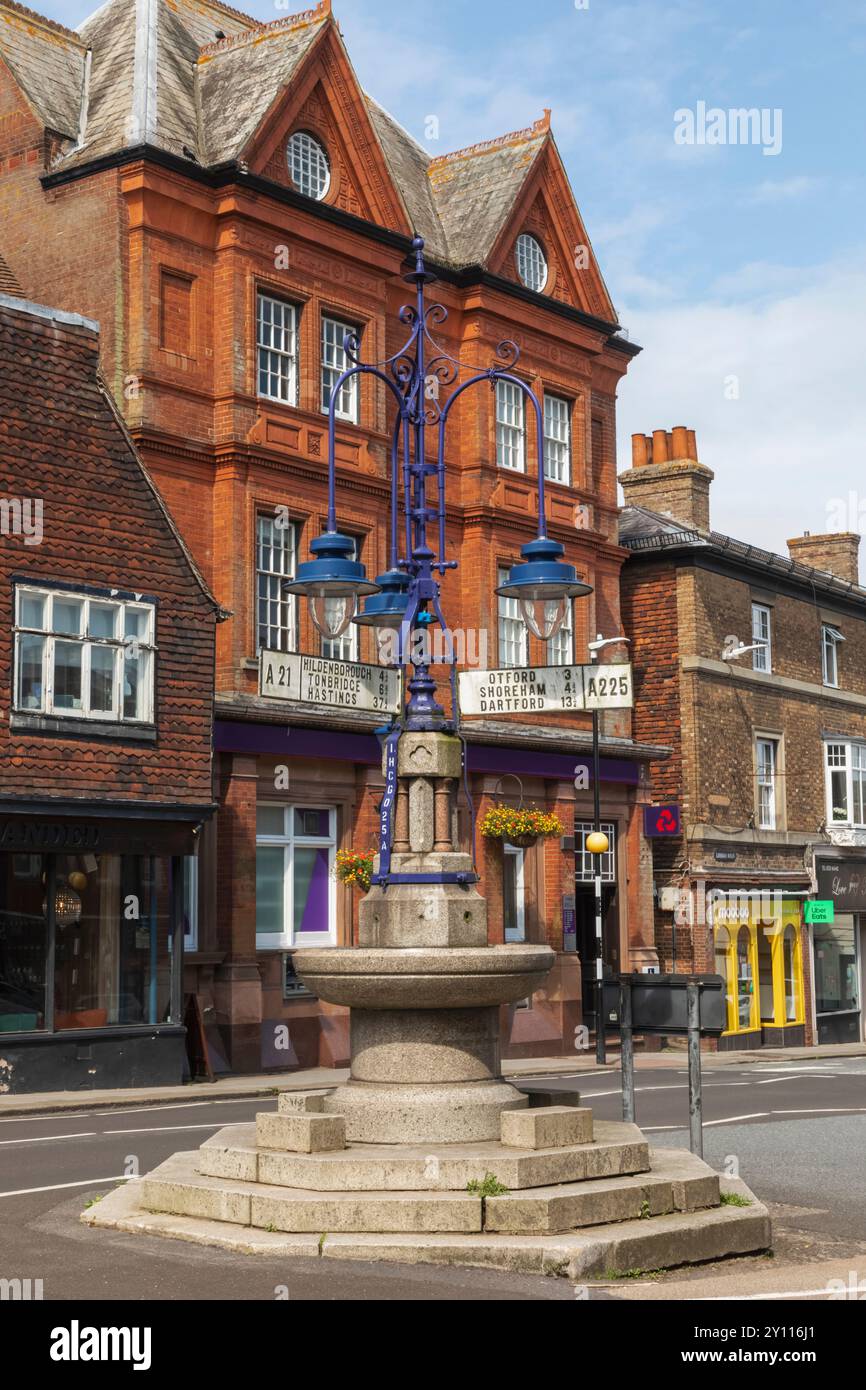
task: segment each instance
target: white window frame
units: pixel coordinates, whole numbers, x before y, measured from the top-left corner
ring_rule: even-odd
[[[572,437],[572,402],[568,399],[545,391],[543,408],[544,418],[544,467],[545,479],[569,486],[571,475]]]
[[[521,616],[517,599],[498,596],[497,658],[499,667],[509,669],[527,666],[529,655],[528,632]],[[500,568],[498,572],[498,585],[502,586],[507,583],[510,571],[506,568]]]
[[[337,846],[337,814],[335,806],[321,804],[311,800],[291,803],[260,802],[258,806],[284,811],[284,833],[280,835],[268,835],[256,829],[256,848],[283,848],[283,933],[256,932],[256,950],[285,950],[307,946],[333,946],[337,944],[335,859]],[[294,852],[295,848],[328,848],[328,911],[329,927],[327,932],[294,933]],[[297,835],[294,830],[294,814],[296,810],[328,811],[329,834],[325,837]]]
[[[299,314],[297,305],[260,289],[257,293],[256,314],[256,388],[258,397],[294,407],[298,406],[298,326]]]
[[[281,516],[263,510],[256,513],[255,534],[255,616],[256,650],[297,651],[298,644],[297,597],[282,593],[282,585],[285,580],[294,577],[297,562],[300,533],[300,524],[290,520],[283,521]],[[277,621],[263,621],[261,605],[267,605],[270,614],[276,604]],[[270,551],[271,567],[266,569],[262,563],[264,547]],[[274,541],[283,532],[289,543],[278,548]],[[263,542],[263,524],[270,526],[270,541]],[[274,562],[278,553],[281,563],[275,569]]]
[[[526,471],[525,423],[525,393],[515,382],[499,379],[496,383],[496,444],[497,466],[508,470],[522,473]]]
[[[755,742],[758,829],[773,831],[778,830],[779,814],[778,798],[779,792],[779,773],[780,739],[760,734]],[[763,755],[769,749],[769,758]]]
[[[515,907],[516,923],[513,927],[504,929],[504,939],[506,943],[512,942],[517,943],[526,941],[525,880],[525,849],[507,844],[503,844],[503,871],[508,872],[507,867],[511,859],[515,860]]]
[[[772,674],[772,609],[767,605],[761,603],[753,602],[751,607],[752,619],[752,642],[761,644],[752,654],[753,670]]]
[[[827,824],[832,827],[866,829],[866,744],[838,739],[828,739],[825,744],[825,790],[827,813]],[[845,796],[844,817],[838,817],[834,814],[833,773],[844,775]]]
[[[524,232],[517,237],[515,248],[515,259],[518,275],[523,285],[534,292],[542,293],[546,287],[549,277],[549,268],[545,251],[538,239],[530,233]]]
[[[330,159],[326,148],[322,141],[308,131],[302,129],[294,131],[287,142],[286,151],[287,168],[293,184],[297,191],[315,201],[322,201],[327,195],[330,188],[332,176]],[[317,165],[319,170],[324,169],[324,178],[314,187],[313,182]]]
[[[839,688],[839,644],[846,640],[841,632],[834,626],[830,624],[823,624],[821,634],[822,660],[822,680],[824,685],[831,688]]]
[[[594,821],[575,821],[575,856],[576,880],[580,882],[593,883],[595,875],[595,861],[597,857],[586,849],[586,840],[594,830]],[[601,856],[602,882],[616,883],[616,853],[617,847],[616,824],[612,822],[600,822],[601,831],[608,837],[609,849]]]
[[[562,624],[555,636],[549,639],[546,645],[547,659],[547,664],[553,666],[574,665],[575,659],[574,601],[568,598],[565,616]]]
[[[23,715],[46,715],[55,718],[137,726],[152,725],[154,720],[156,652],[155,639],[156,608],[154,603],[129,597],[79,589],[75,590],[22,583],[15,586],[13,709]],[[78,645],[81,649],[81,707],[74,709],[55,705],[55,650],[57,643]],[[42,638],[41,697],[39,706],[19,703],[21,639],[30,636]],[[112,676],[113,707],[109,710],[90,709],[92,658],[95,650],[113,651]],[[141,712],[132,717],[123,713],[123,684],[124,662],[132,657],[140,661]],[[81,620],[78,634],[55,632],[54,607],[56,601],[81,603]],[[114,638],[89,636],[91,606],[101,607],[110,606],[117,610]],[[22,601],[29,597],[43,602],[43,627],[26,626],[21,619]],[[125,636],[127,612],[146,615],[144,638]]]
[[[353,365],[345,351],[344,340],[346,334],[358,335],[358,327],[337,318],[333,315],[323,313],[321,320],[321,409],[323,414],[329,414],[331,393],[339,376]],[[343,383],[336,401],[335,418],[350,423],[359,424],[359,376],[355,375]]]
[[[354,622],[350,622],[348,629],[340,637],[332,639],[321,637],[321,654],[323,658],[342,661],[358,661],[360,648],[360,626]],[[344,532],[353,540],[354,546],[352,557],[355,561],[360,560],[363,542],[363,538],[348,532]]]

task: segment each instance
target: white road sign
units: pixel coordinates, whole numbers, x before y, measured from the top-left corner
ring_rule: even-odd
[[[336,660],[306,655],[262,650],[260,658],[260,693],[263,697],[299,701],[322,707],[337,707],[381,713],[399,713],[401,706],[401,678],[398,669],[371,664]]]
[[[489,671],[464,671],[459,674],[459,698],[461,713],[468,715],[494,715],[631,708],[633,704],[632,668],[630,664],[594,665],[593,664],[534,668],[505,668]]]

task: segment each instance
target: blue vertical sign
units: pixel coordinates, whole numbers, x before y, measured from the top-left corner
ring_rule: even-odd
[[[380,809],[379,872],[375,881],[380,882],[390,875],[393,816],[397,793],[397,751],[401,731],[398,726],[389,734],[385,742],[385,790]]]

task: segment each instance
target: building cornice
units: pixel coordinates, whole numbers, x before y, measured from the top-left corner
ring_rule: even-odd
[[[719,660],[695,655],[686,655],[679,658],[682,672],[695,672],[751,686],[766,692],[784,694],[795,694],[813,701],[818,700],[835,705],[848,705],[858,709],[866,710],[866,695],[840,689],[781,675],[777,673],[765,673]]]

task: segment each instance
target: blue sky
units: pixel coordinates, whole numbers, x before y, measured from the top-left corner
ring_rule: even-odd
[[[862,145],[866,114],[866,4],[852,0],[534,0],[333,0],[360,81],[434,154],[524,126],[552,106],[554,129],[586,226],[622,323],[644,348],[621,388],[619,409],[620,463],[630,460],[629,433],[683,424],[697,431],[700,457],[716,471],[711,507],[714,526],[783,552],[787,536],[843,527],[866,531],[866,408],[864,334],[866,311],[866,172]],[[768,156],[759,145],[679,145],[674,141],[675,111],[708,107],[781,110],[781,152]],[[45,0],[32,6],[74,28],[90,10],[72,0]],[[287,4],[251,0],[246,11],[268,20],[287,14]],[[427,117],[438,117],[439,140],[424,141]]]

